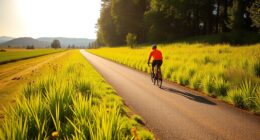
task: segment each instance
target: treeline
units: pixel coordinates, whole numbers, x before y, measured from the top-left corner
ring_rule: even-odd
[[[260,0],[102,0],[102,7],[99,21],[98,22],[97,44],[104,45],[114,46],[126,44],[126,39],[128,34],[135,35],[137,43],[156,42],[168,42],[193,36],[203,35],[207,35],[230,32],[237,33],[238,34],[245,31],[248,32],[258,32],[260,25],[260,15],[259,11],[260,7]]]

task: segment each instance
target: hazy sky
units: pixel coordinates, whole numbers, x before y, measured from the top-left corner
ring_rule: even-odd
[[[95,28],[99,14],[101,4],[101,0],[0,0],[0,36],[23,37],[35,37],[33,38],[42,37],[75,37],[92,38],[96,38],[96,28]]]

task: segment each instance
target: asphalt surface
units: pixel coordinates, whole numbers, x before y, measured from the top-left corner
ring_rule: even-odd
[[[222,139],[233,140],[260,140],[260,117],[249,113],[217,100],[206,96],[200,93],[169,82],[163,82],[163,88],[161,89],[153,85],[149,76],[149,75],[140,72],[127,67],[91,54],[83,50],[80,51],[85,57],[104,78],[107,81],[111,84],[124,101],[132,110],[143,118],[147,127],[156,135],[156,137],[162,140],[213,140],[217,139],[222,140]]]

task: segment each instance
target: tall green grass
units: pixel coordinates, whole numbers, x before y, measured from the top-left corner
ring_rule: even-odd
[[[184,86],[188,86],[194,89],[202,91],[211,96],[218,97],[231,103],[236,104],[237,100],[243,99],[243,106],[237,104],[237,106],[246,108],[255,112],[260,112],[259,106],[245,105],[244,104],[253,104],[249,102],[259,103],[259,99],[260,93],[251,94],[248,92],[242,93],[246,95],[246,96],[233,97],[229,92],[236,92],[238,95],[238,90],[246,79],[248,81],[255,85],[259,85],[260,81],[260,44],[255,44],[257,45],[235,47],[225,44],[210,45],[206,44],[196,44],[176,43],[178,44],[159,45],[159,48],[163,53],[164,58],[162,68],[163,78],[180,84]],[[87,50],[90,52],[95,54],[142,71],[149,72],[149,68],[147,65],[148,56],[152,48],[148,46],[144,46],[139,48],[133,49],[126,47],[93,49]],[[251,90],[255,86],[248,86]],[[251,100],[244,100],[244,98],[248,98]]]
[[[50,65],[51,67],[44,76],[39,77],[35,82],[28,83],[16,104],[5,110],[5,119],[0,128],[0,139],[4,140],[7,139],[17,139],[21,140],[30,139],[90,139],[96,140],[113,139],[117,140],[126,139],[154,139],[153,135],[133,119],[129,118],[127,109],[123,104],[121,99],[114,91],[78,52],[73,52],[70,57],[69,57],[57,65]],[[136,129],[139,134],[135,136],[131,133],[131,129]]]
[[[244,80],[237,88],[230,90],[228,94],[229,94],[229,99],[237,106],[243,108],[255,110],[257,112],[259,112],[260,102],[260,89],[259,84],[253,83],[250,80],[246,79],[248,80]]]

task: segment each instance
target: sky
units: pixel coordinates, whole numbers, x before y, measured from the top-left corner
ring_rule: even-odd
[[[100,14],[101,0],[0,0],[0,36],[19,37],[31,37],[35,38],[42,37],[68,37],[85,38],[96,39],[96,24]]]

